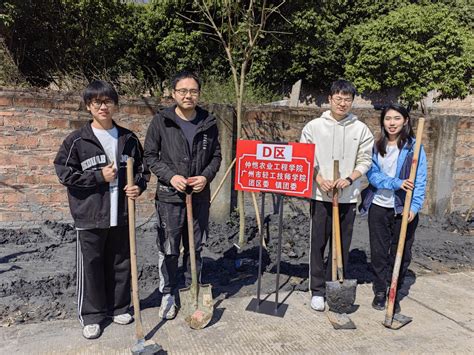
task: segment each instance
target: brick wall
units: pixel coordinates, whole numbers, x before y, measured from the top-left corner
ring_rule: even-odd
[[[73,94],[4,89],[0,88],[0,226],[13,226],[40,223],[46,220],[71,221],[67,201],[65,188],[59,184],[54,171],[53,160],[62,141],[68,133],[84,124],[89,119],[89,115],[85,110],[79,96]],[[303,125],[323,111],[319,108],[301,108],[297,109],[264,107],[248,108],[244,122],[243,131],[247,138],[252,139],[298,141]],[[465,211],[472,205],[474,188],[473,146],[474,142],[472,111],[457,117],[458,122],[456,128],[457,139],[453,153],[452,191],[447,211]],[[121,100],[120,112],[114,117],[120,124],[136,132],[142,142],[153,113],[159,106],[157,102],[144,98],[131,100]],[[437,144],[443,140],[438,134],[441,114],[434,110],[427,121],[423,139],[428,156],[429,178],[433,179],[433,163],[436,159]],[[157,179],[153,176],[149,188],[137,203],[137,219],[142,222],[154,213],[153,197]],[[365,108],[357,109],[353,111],[374,131],[378,131],[378,121],[379,111]],[[436,202],[436,191],[432,191],[435,185],[429,184],[424,213],[433,213]],[[412,117],[416,118],[421,115],[415,112]]]
[[[73,130],[82,126],[90,117],[79,96],[57,93],[47,93],[0,89],[0,225],[22,226],[31,223],[40,223],[46,220],[71,221],[67,200],[66,189],[59,183],[54,171],[53,162],[58,149],[64,138]],[[114,118],[122,125],[136,132],[143,143],[145,133],[154,111],[158,107],[157,103],[144,100],[129,100],[121,103],[120,111]],[[137,204],[137,219],[144,220],[153,214],[154,208],[152,204],[156,180],[153,176],[150,188],[146,191]]]

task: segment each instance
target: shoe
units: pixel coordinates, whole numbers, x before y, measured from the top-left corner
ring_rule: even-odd
[[[101,334],[100,324],[91,324],[83,327],[83,336],[87,339],[94,339],[98,338]]]
[[[128,313],[124,313],[124,314],[117,315],[112,317],[114,323],[120,324],[122,325],[126,325],[132,322],[133,321],[133,317]]]
[[[173,295],[169,294],[165,294],[162,299],[161,305],[159,311],[159,317],[163,319],[167,319],[169,320],[175,318],[177,312],[177,308],[175,303],[175,299]]]
[[[320,311],[324,311],[325,309],[325,304],[324,297],[320,296],[312,296],[311,303],[311,307],[313,310]]]
[[[384,292],[376,292],[374,298],[372,302],[372,306],[374,309],[383,311],[385,309],[386,299],[386,293]]]

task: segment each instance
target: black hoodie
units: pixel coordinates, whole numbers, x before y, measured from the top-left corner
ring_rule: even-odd
[[[207,111],[196,106],[197,115],[204,117],[199,123],[194,138],[191,152],[185,136],[176,119],[180,119],[175,114],[175,105],[157,113],[150,124],[147,133],[144,146],[144,153],[146,164],[158,178],[156,197],[160,201],[172,203],[185,201],[185,194],[178,191],[172,187],[170,180],[175,175],[181,175],[186,178],[193,176],[204,176],[208,180],[205,188],[199,193],[192,195],[194,199],[210,201],[210,190],[209,186],[219,169],[222,160],[217,126],[215,117]]]
[[[55,169],[61,183],[67,187],[70,210],[76,227],[81,229],[110,228],[110,200],[109,183],[104,180],[101,169],[110,163],[102,146],[92,131],[91,121],[81,128],[71,133],[63,142],[54,161]],[[143,161],[143,149],[136,135],[127,129],[119,126],[113,122],[118,131],[118,148],[117,153],[120,158],[118,173],[119,198],[118,207],[118,226],[128,225],[128,212],[127,199],[123,189],[126,184],[126,168],[128,156],[134,158],[134,176],[135,184],[139,186],[142,192],[146,189],[150,174]]]

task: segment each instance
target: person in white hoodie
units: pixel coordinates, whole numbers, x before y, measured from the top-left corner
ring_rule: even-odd
[[[368,127],[350,112],[356,91],[352,83],[345,80],[338,80],[332,83],[329,98],[330,110],[324,112],[321,116],[307,123],[303,129],[300,141],[304,143],[315,143],[314,181],[311,205],[310,279],[309,286],[312,295],[311,306],[314,310],[321,311],[325,310],[325,282],[331,279],[331,272],[332,248],[329,248],[328,264],[325,270],[324,264],[324,251],[332,233],[332,188],[339,188],[339,202],[341,238],[344,270],[347,270],[347,266],[355,216],[357,198],[360,192],[360,179],[371,167],[371,155],[374,138]],[[334,179],[333,165],[335,160],[339,161],[340,178]]]

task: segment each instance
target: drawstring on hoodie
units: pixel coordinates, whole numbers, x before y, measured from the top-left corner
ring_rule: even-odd
[[[345,150],[345,130],[346,126],[344,123],[343,128],[343,145],[342,156],[342,160],[344,160]]]
[[[340,122],[336,121],[333,126],[333,132],[332,136],[333,140],[332,149],[332,160],[334,160],[334,156],[336,132],[336,126],[340,124],[338,123]],[[343,136],[342,143],[343,141],[342,152],[342,158],[340,159],[344,160],[345,154],[345,134],[346,126],[344,123],[343,128]]]

